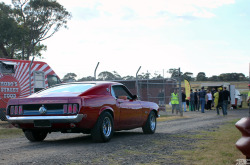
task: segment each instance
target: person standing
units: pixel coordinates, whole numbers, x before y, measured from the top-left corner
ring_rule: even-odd
[[[211,110],[212,102],[213,97],[210,91],[208,89],[207,94],[207,110]]]
[[[216,106],[214,104],[214,98],[215,100],[214,94],[217,92],[215,88],[213,88],[211,92],[213,98],[212,101],[212,107],[216,108]]]
[[[198,101],[197,110],[199,111],[201,103],[200,102],[200,90],[199,88],[197,93]]]
[[[191,97],[189,97],[187,98],[186,99],[186,105],[188,111],[189,109],[189,99]]]
[[[174,111],[175,110],[176,110],[176,114],[178,114],[179,108],[179,99],[178,94],[176,89],[175,88],[173,93],[171,93],[171,98],[172,112],[173,115]]]
[[[195,97],[194,99],[195,95],[195,93],[194,95],[192,88],[190,91],[190,103],[191,111],[195,111]]]
[[[198,110],[198,94],[197,89],[195,89],[194,96],[194,110]]]
[[[186,111],[186,95],[183,89],[182,91],[182,107],[184,110],[185,113]]]
[[[230,93],[225,86],[224,89],[222,93],[223,94],[222,98],[223,96],[223,114],[224,116],[228,114],[227,113],[228,102],[232,101],[231,100]]]
[[[219,97],[219,93],[220,92],[216,91],[213,96],[214,98],[214,107],[217,108],[218,104]],[[218,90],[219,90],[219,89],[218,88]]]
[[[219,112],[219,108],[222,108],[222,112],[224,115],[223,110],[224,112],[223,107],[223,97],[222,88],[218,88],[218,104],[216,108],[217,112],[217,115],[221,114]]]
[[[205,113],[204,108],[205,110],[205,99],[206,93],[204,89],[204,87],[202,87],[200,93],[200,97],[201,109],[201,113]]]
[[[164,90],[160,89],[158,96],[159,102],[159,106],[163,106],[164,104]]]

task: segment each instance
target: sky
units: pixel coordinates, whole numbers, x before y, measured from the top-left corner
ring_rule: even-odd
[[[117,72],[122,76],[130,75],[134,76],[141,65],[139,74],[149,72],[153,75],[155,72],[169,78],[170,74],[166,72],[171,68],[180,68],[183,73],[188,72],[192,72],[194,77],[200,72],[205,72],[208,77],[225,73],[242,73],[249,77],[250,49],[250,0],[70,0],[58,0],[57,2],[64,6],[73,16],[67,23],[68,28],[59,30],[54,36],[42,42],[42,44],[47,45],[47,52],[42,52],[44,59],[35,58],[35,60],[47,62],[58,75],[61,78],[68,73],[75,73],[78,79],[83,77],[94,76],[94,71],[98,62],[100,62],[97,71],[97,76],[101,71]],[[6,4],[10,4],[12,0],[3,0]]]

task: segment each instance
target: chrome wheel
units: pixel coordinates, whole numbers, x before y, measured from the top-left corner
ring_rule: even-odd
[[[157,124],[156,115],[154,111],[151,111],[148,117],[146,122],[142,127],[143,132],[146,134],[151,134],[155,133],[156,128]]]
[[[151,130],[155,130],[156,124],[156,120],[155,115],[151,115],[150,118],[150,126]]]
[[[103,130],[102,128],[103,132],[103,134],[105,137],[109,137],[111,133],[112,129],[112,126],[111,121],[109,117],[105,117],[103,121],[103,127],[102,125]]]
[[[91,131],[91,133],[92,139],[96,142],[107,142],[112,138],[114,130],[113,119],[112,115],[108,112],[106,111],[107,112],[102,112],[97,121],[97,122],[94,127]]]

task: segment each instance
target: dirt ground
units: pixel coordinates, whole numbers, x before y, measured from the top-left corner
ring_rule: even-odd
[[[201,130],[214,131],[220,125],[228,121],[248,116],[248,110],[229,110],[227,117],[217,116],[215,111],[207,111],[203,114],[199,112],[185,112],[184,114],[185,118],[178,119],[167,121],[158,122],[156,133],[152,135],[147,135],[143,134],[141,128],[125,131],[116,132],[110,142],[106,143],[93,143],[90,135],[78,134],[71,134],[53,133],[49,134],[43,142],[30,142],[25,138],[23,134],[16,136],[9,136],[0,139],[0,164],[20,165],[35,164],[67,164],[71,165],[86,164],[130,164],[180,164],[180,160],[183,159],[181,155],[177,155],[174,151],[192,149],[197,139],[187,138],[186,135],[193,134],[198,134]],[[161,112],[162,115],[166,115],[166,112]]]

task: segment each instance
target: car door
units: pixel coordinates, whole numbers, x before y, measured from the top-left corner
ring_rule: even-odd
[[[119,126],[124,128],[126,127],[130,128],[129,127],[137,126],[141,123],[142,117],[142,107],[139,100],[133,98],[133,96],[125,86],[121,85],[115,85],[113,86],[112,87],[112,94],[116,99],[116,104],[120,112],[119,121]]]

